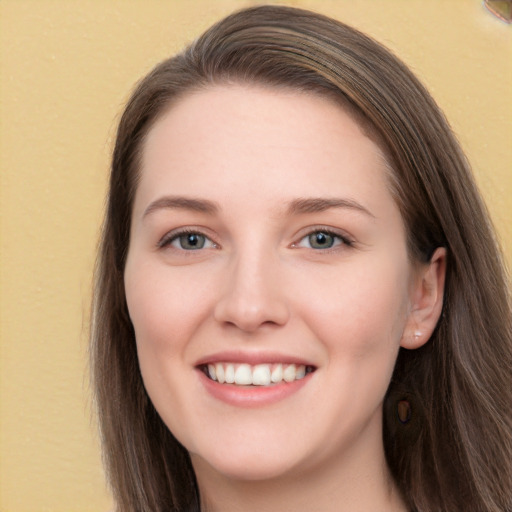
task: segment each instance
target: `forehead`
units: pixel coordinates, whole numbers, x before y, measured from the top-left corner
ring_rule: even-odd
[[[369,138],[357,122],[334,100],[316,94],[284,89],[239,85],[220,85],[189,93],[179,100],[160,118],[148,133],[143,149],[140,181],[137,196],[146,202],[159,192],[221,197],[233,199],[233,193],[247,191],[254,200],[258,195],[276,199],[329,195],[334,190],[350,195],[360,195],[379,187],[387,194],[386,160],[378,145]]]

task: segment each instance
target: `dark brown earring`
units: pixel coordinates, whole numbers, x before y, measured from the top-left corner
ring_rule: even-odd
[[[403,386],[392,383],[384,402],[384,428],[385,434],[388,439],[393,439],[395,444],[401,442],[405,442],[409,445],[417,439],[424,425],[424,412],[421,401],[414,393],[409,390],[405,390]]]
[[[403,399],[398,401],[397,406],[397,415],[398,419],[401,424],[406,424],[410,422],[412,414],[411,406],[408,400]]]

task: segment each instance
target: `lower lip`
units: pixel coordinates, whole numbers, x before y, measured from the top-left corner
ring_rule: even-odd
[[[259,407],[275,403],[287,398],[300,390],[308,382],[313,373],[308,374],[303,378],[289,383],[285,382],[268,386],[240,386],[232,384],[221,384],[208,378],[202,371],[198,370],[199,378],[209,394],[215,398],[227,404],[239,407]]]

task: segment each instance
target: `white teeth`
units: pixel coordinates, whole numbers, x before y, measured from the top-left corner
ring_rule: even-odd
[[[217,379],[219,383],[224,383],[225,381],[225,376],[224,367],[221,363],[217,363],[215,366],[215,370]]]
[[[295,380],[296,374],[296,368],[294,364],[287,366],[283,371],[283,379],[287,382],[291,382]]]
[[[283,369],[282,364],[276,364],[274,368],[271,375],[271,380],[273,383],[277,383],[282,381],[283,377]]]
[[[227,364],[225,370],[225,382],[231,384],[235,383],[235,372],[234,365],[232,364]]]
[[[235,383],[239,385],[248,385],[252,384],[252,374],[250,365],[246,364],[241,364],[235,372]]]
[[[302,379],[306,376],[306,365],[284,364],[260,364],[253,366],[246,364],[225,363],[207,364],[207,371],[210,378],[221,383],[233,384],[245,386],[251,385],[258,386],[268,386],[272,384],[276,384],[284,381],[288,383]]]
[[[271,377],[270,366],[267,364],[262,364],[254,367],[252,373],[252,384],[255,385],[266,386],[270,385],[271,381]]]

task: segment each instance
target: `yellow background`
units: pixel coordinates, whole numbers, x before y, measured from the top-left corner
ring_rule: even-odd
[[[133,84],[156,63],[176,51],[216,20],[236,8],[252,4],[241,0],[111,0],[0,0],[1,85],[0,194],[1,237],[0,468],[0,511],[106,511],[111,505],[102,475],[97,436],[90,415],[86,374],[87,316],[90,298],[91,271],[103,204],[108,163],[116,121]],[[502,239],[509,264],[512,260],[512,27],[494,18],[478,0],[296,0],[282,3],[316,9],[366,31],[397,52],[423,80],[445,111],[469,157]]]

